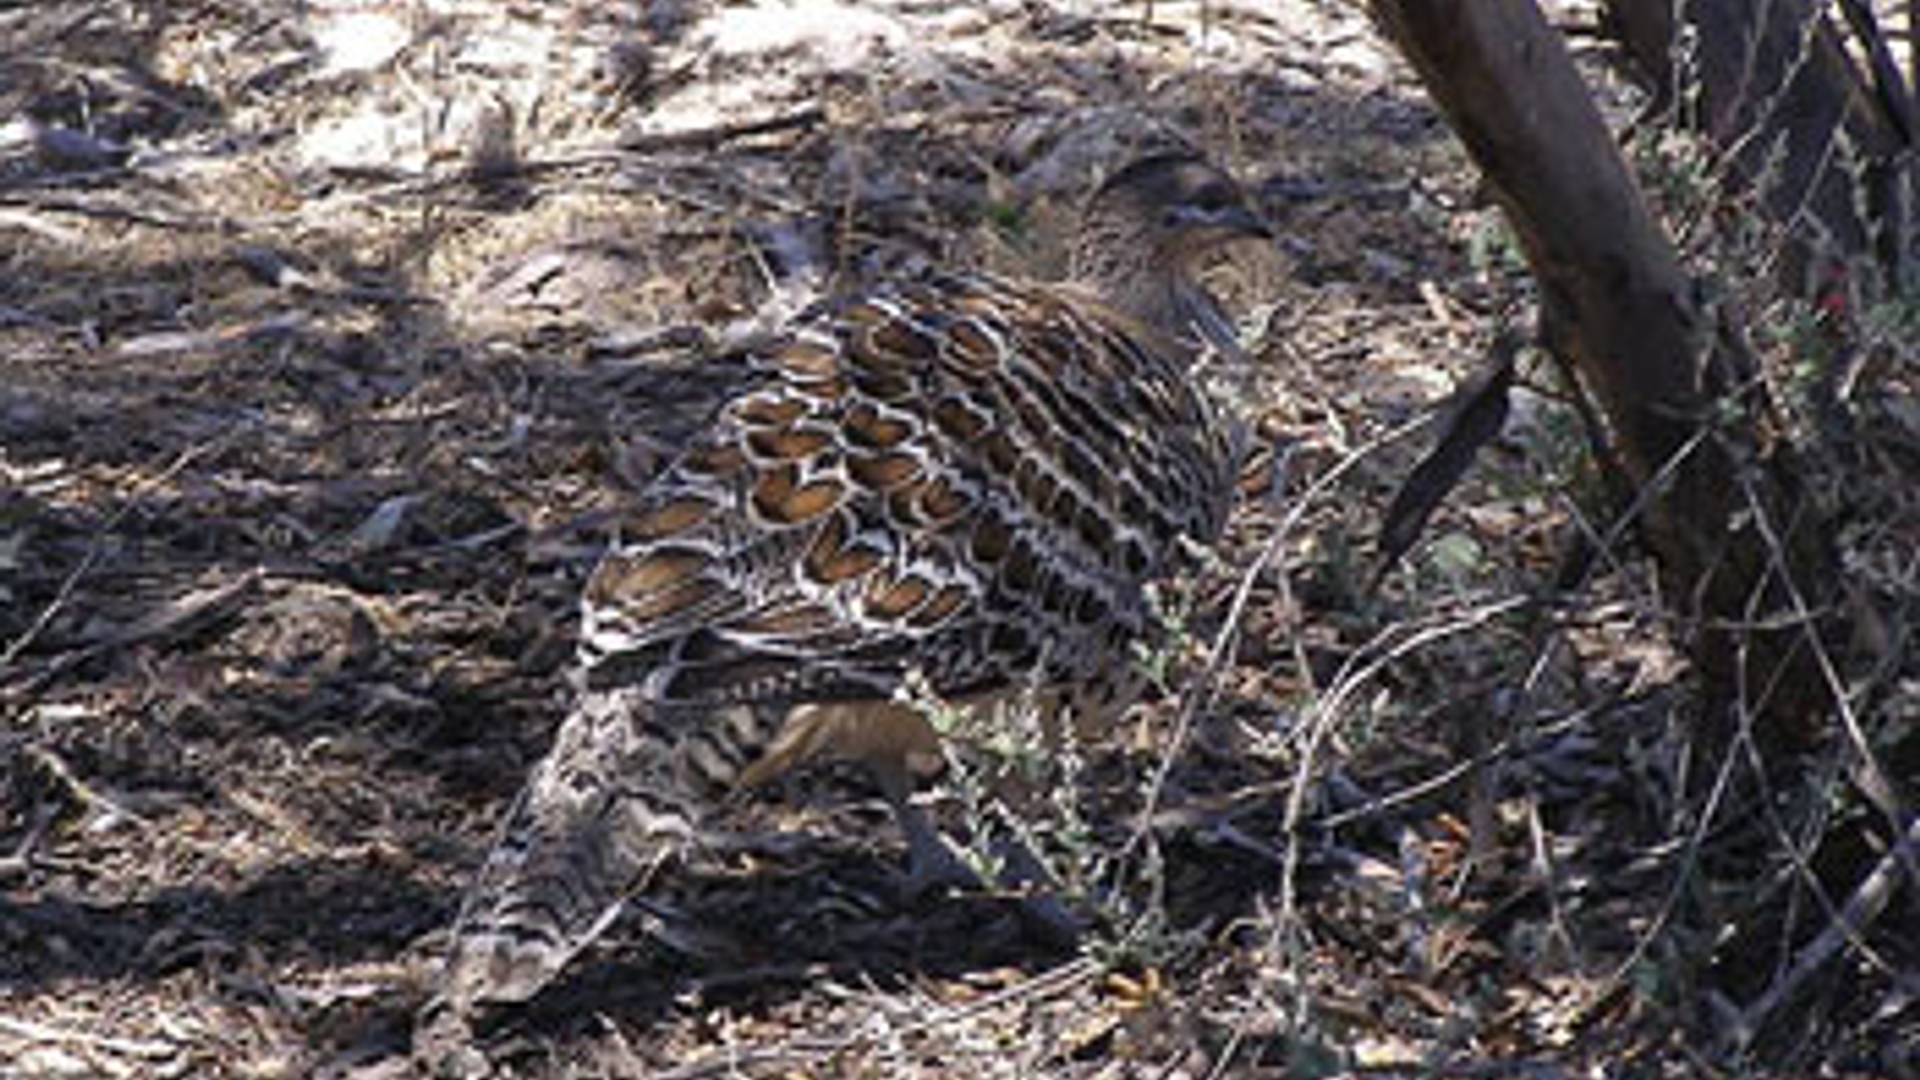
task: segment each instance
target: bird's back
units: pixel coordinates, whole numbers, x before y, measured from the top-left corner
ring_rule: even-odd
[[[1046,686],[1095,684],[1118,675],[1146,621],[1142,585],[1163,572],[1181,537],[1210,542],[1225,520],[1232,467],[1225,433],[1170,342],[1068,288],[948,274],[892,286],[819,309],[753,358],[759,385],[734,397],[643,499],[587,588],[582,648],[590,685],[639,684],[650,700],[689,705],[886,698],[914,671],[942,696],[962,697],[1028,682]]]

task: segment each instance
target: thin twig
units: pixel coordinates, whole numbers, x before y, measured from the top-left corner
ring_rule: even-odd
[[[1904,869],[1909,875],[1920,844],[1920,818],[1916,818],[1855,891],[1822,932],[1797,953],[1792,967],[1780,974],[1761,996],[1737,1014],[1733,1036],[1734,1044],[1745,1048],[1766,1024],[1772,1014],[1804,983],[1849,943],[1859,941],[1865,928],[1882,915]]]
[[[1916,133],[1916,121],[1913,97],[1903,78],[1871,6],[1862,0],[1840,0],[1840,6],[1847,23],[1858,39],[1867,59],[1872,85],[1902,141],[1910,147]]]
[[[1151,777],[1135,829],[1117,859],[1125,861],[1149,833],[1174,763],[1183,749],[1202,703],[1211,697],[1212,690],[1231,656],[1252,592],[1268,567],[1276,561],[1309,507],[1362,460],[1427,425],[1429,418],[1422,416],[1397,427],[1354,450],[1315,480],[1289,510],[1261,551],[1242,574],[1224,620],[1211,643],[1206,666],[1182,694],[1182,702],[1173,733]]]
[[[689,130],[640,135],[624,140],[619,144],[622,150],[644,153],[672,150],[712,150],[725,143],[758,136],[817,126],[826,120],[826,111],[818,106],[809,106],[782,115]]]
[[[25,206],[41,212],[66,213],[163,229],[203,232],[230,233],[237,230],[236,224],[222,219],[202,216],[165,215],[111,204],[97,204],[66,197],[29,197],[0,193],[0,206]]]
[[[99,530],[80,561],[64,580],[53,598],[27,627],[0,655],[0,670],[10,668],[14,662],[44,631],[71,597],[79,582],[97,563],[104,549],[104,539],[118,519],[117,513],[106,527]]]
[[[35,642],[70,599],[78,584],[99,562],[114,531],[134,508],[136,498],[169,481],[201,457],[216,450],[223,450],[252,427],[250,422],[217,438],[189,446],[156,475],[144,478],[126,496],[122,503],[94,532],[93,538],[81,560],[63,581],[55,596],[20,635],[0,655],[0,671],[9,668]]]
[[[75,798],[97,814],[110,819],[120,819],[140,825],[151,824],[147,819],[101,792],[74,774],[64,760],[47,748],[35,746],[28,749],[27,754]]]
[[[176,1043],[149,1040],[137,1040],[54,1027],[46,1024],[0,1015],[0,1032],[35,1043],[77,1046],[145,1060],[161,1060],[176,1057],[184,1048]]]
[[[1293,785],[1288,795],[1281,833],[1290,837],[1282,880],[1282,923],[1290,923],[1295,903],[1294,880],[1299,858],[1298,830],[1305,813],[1311,771],[1320,751],[1350,698],[1395,661],[1434,642],[1481,627],[1499,617],[1519,611],[1532,602],[1530,598],[1515,596],[1488,603],[1439,623],[1414,630],[1385,645],[1405,627],[1389,627],[1348,658],[1328,690],[1312,707],[1306,746],[1300,751]]]

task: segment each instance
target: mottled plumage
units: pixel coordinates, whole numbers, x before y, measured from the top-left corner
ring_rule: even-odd
[[[728,794],[809,761],[863,760],[901,808],[913,774],[939,760],[934,732],[897,698],[910,682],[956,702],[1033,689],[1092,713],[1123,705],[1135,692],[1131,645],[1150,631],[1143,585],[1167,572],[1185,540],[1210,543],[1223,529],[1235,467],[1230,432],[1188,373],[1201,352],[1232,349],[1226,318],[1190,275],[1194,261],[1226,241],[1264,232],[1228,177],[1192,158],[1157,155],[1118,173],[1089,204],[1069,285],[1037,284],[971,274],[932,275],[817,306],[750,357],[751,376],[629,514],[584,594],[579,700],[518,802],[461,915],[444,994],[455,1005],[530,997],[617,914],[623,899],[702,826]],[[916,859],[930,856],[924,824],[907,818]]]

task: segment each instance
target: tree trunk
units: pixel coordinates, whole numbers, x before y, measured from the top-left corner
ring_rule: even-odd
[[[1518,235],[1541,290],[1547,346],[1565,358],[1600,402],[1618,458],[1644,498],[1643,527],[1707,693],[1724,738],[1737,717],[1751,716],[1762,745],[1778,751],[1805,745],[1831,698],[1806,645],[1816,629],[1802,614],[1820,611],[1835,579],[1833,554],[1801,493],[1787,448],[1765,440],[1764,403],[1748,392],[1754,364],[1741,339],[1705,323],[1671,243],[1652,216],[1560,40],[1531,0],[1370,0],[1374,15],[1401,48],[1485,176]]]

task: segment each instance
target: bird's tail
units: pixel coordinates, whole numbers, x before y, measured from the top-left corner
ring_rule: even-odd
[[[680,849],[699,824],[703,792],[693,790],[652,707],[633,690],[583,693],[513,806],[493,850],[469,892],[456,926],[438,1003],[462,1014],[479,1002],[508,1003],[530,999],[616,918],[625,900],[654,869]]]

